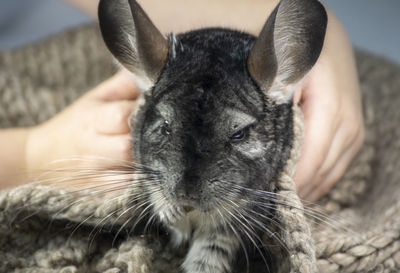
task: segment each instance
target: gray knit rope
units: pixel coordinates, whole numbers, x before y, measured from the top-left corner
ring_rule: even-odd
[[[72,193],[65,190],[56,189],[46,186],[40,186],[32,184],[19,187],[6,191],[0,192],[0,208],[6,208],[5,212],[9,211],[11,215],[22,211],[27,211],[39,214],[44,213],[53,219],[67,219],[71,221],[80,222],[84,221],[88,224],[95,224],[102,220],[107,216],[118,210],[122,210],[125,208],[127,199],[125,195],[122,195],[118,198],[111,198],[107,201],[104,200],[104,196],[94,196],[86,191],[81,191],[78,193]],[[125,218],[120,218],[116,215],[107,219],[112,224],[118,218],[119,222],[126,220]]]
[[[300,146],[301,127],[295,126],[296,142],[292,151],[292,156],[277,185],[282,200],[288,200],[297,209],[292,209],[282,206],[277,207],[278,218],[284,230],[280,235],[289,251],[289,262],[293,272],[400,272],[400,224],[398,214],[400,203],[387,201],[386,214],[379,218],[381,222],[371,223],[362,218],[352,206],[363,201],[358,199],[366,190],[366,181],[371,175],[370,161],[375,152],[367,147],[365,154],[360,157],[360,162],[355,164],[345,178],[329,195],[332,213],[343,212],[350,226],[357,222],[362,225],[369,225],[356,236],[345,232],[331,230],[327,227],[322,227],[322,231],[313,230],[314,246],[307,221],[301,211],[301,202],[295,194],[295,189],[292,177]],[[23,126],[35,124],[48,118],[73,100],[89,87],[112,73],[111,65],[105,65],[104,51],[98,48],[100,37],[93,34],[93,28],[87,28],[59,36],[56,42],[36,46],[14,53],[0,54],[0,126],[19,125]],[[89,218],[87,224],[94,225],[118,207],[124,208],[124,200],[120,199],[111,204],[105,205],[96,198],[78,203],[65,205],[73,197],[56,190],[28,185],[23,187],[0,193],[0,207],[5,210],[0,216],[7,214],[12,218],[15,213],[25,209],[24,205],[30,204],[31,211],[43,212],[52,217],[79,222]],[[384,94],[389,98],[399,85],[399,69],[382,61],[364,55],[365,61],[360,68],[362,81],[373,87],[373,93],[379,91],[379,96],[374,96],[373,103]],[[116,261],[123,261],[124,267],[134,266],[130,258],[135,254],[127,249],[141,245],[128,240],[117,250],[110,250],[103,265],[99,265],[98,271],[117,272],[121,268]],[[392,148],[386,168],[398,168],[398,153]],[[390,109],[394,99],[382,102],[381,111]],[[393,122],[382,122],[384,131],[395,128]],[[396,176],[387,187],[397,193]],[[57,270],[43,270],[47,265],[28,272],[61,272]],[[146,267],[152,260],[143,258],[137,265]],[[149,248],[134,248],[137,253],[149,254]],[[65,267],[65,272],[76,272],[76,267]],[[74,50],[63,50],[64,44],[71,44]],[[137,268],[130,272],[152,272],[145,269]],[[118,214],[110,218],[110,222],[117,221]],[[395,142],[392,147],[398,147],[400,143]],[[77,58],[83,61],[74,65]],[[377,70],[377,64],[384,67]],[[373,196],[379,200],[385,197]],[[347,206],[350,213],[345,215]],[[303,124],[299,120],[294,125]],[[70,86],[66,91],[64,84]],[[386,185],[382,179],[382,186]],[[302,117],[296,114],[295,118]],[[315,262],[315,253],[318,258]]]
[[[381,221],[385,224],[368,232],[354,233],[342,233],[338,234],[333,231],[325,230],[319,233],[319,237],[324,238],[316,242],[318,262],[318,267],[321,271],[329,273],[334,272],[398,272],[400,269],[400,222],[397,218],[400,207],[400,200],[388,210],[382,213]],[[348,221],[357,219],[357,215],[349,215],[346,217]]]
[[[0,128],[20,126],[31,126],[49,119],[90,88],[110,76],[116,71],[115,65],[102,42],[96,26],[85,26],[75,30],[66,32],[48,39],[47,41],[10,52],[1,52],[0,57]]]
[[[307,222],[302,210],[303,206],[296,193],[296,186],[293,179],[295,172],[296,164],[300,156],[303,133],[303,118],[302,113],[299,107],[294,104],[293,108],[294,118],[293,116],[294,129],[294,140],[290,158],[287,162],[287,164],[277,183],[278,202],[276,210],[277,218],[283,229],[280,232],[280,236],[286,249],[281,250],[282,255],[288,255],[290,272],[307,273],[317,272],[315,254],[315,249],[308,222]],[[282,203],[290,203],[291,206],[280,205]],[[289,270],[285,268],[280,270]]]
[[[67,219],[78,223],[83,222],[87,224],[95,225],[102,221],[105,217],[115,212],[114,216],[107,219],[107,223],[123,223],[127,217],[121,217],[121,212],[125,211],[127,198],[131,191],[127,191],[125,195],[107,202],[102,199],[85,192],[81,192],[73,194],[65,191],[43,186],[27,185],[0,194],[0,207],[6,208],[12,213],[18,212],[21,209],[37,212],[37,213],[44,212],[51,217],[55,219]],[[296,138],[293,147],[291,157],[277,184],[280,201],[284,201],[289,200],[294,208],[286,207],[288,206],[277,205],[277,215],[283,230],[280,235],[286,249],[281,251],[289,256],[289,260],[291,272],[307,273],[316,272],[315,253],[309,227],[305,218],[301,211],[302,204],[296,194],[293,180],[295,165],[298,159],[302,136],[302,123],[301,112],[295,105],[294,110],[294,129]],[[289,254],[284,252],[289,250]]]

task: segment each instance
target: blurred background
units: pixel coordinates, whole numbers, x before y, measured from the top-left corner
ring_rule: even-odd
[[[91,18],[82,12],[59,0],[0,0],[0,51],[19,47],[25,44],[34,42],[54,33],[58,32],[64,29],[73,27],[80,24],[92,22]],[[339,0],[321,0],[335,12],[345,26],[354,45],[391,59],[400,64],[400,0],[385,0],[381,1],[373,0],[353,0],[349,1]]]

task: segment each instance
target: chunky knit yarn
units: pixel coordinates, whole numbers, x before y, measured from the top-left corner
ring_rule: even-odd
[[[357,52],[357,61],[363,93],[363,102],[367,132],[366,143],[340,183],[320,202],[319,207],[304,208],[296,194],[293,179],[295,167],[301,148],[303,118],[298,108],[294,107],[295,139],[290,159],[276,184],[281,201],[290,200],[291,207],[277,204],[276,219],[283,228],[276,231],[277,237],[264,236],[264,242],[271,247],[272,264],[270,268],[278,272],[400,272],[400,191],[400,68],[392,63],[365,53]],[[0,192],[0,272],[92,272],[167,273],[178,272],[186,249],[170,248],[167,235],[150,231],[143,234],[129,234],[129,224],[122,228],[127,216],[122,213],[128,205],[123,195],[107,202],[95,196],[89,199],[83,192],[73,194],[62,190],[32,184]],[[114,73],[116,69],[98,34],[96,26],[87,26],[61,34],[42,43],[11,52],[0,53],[0,127],[33,125],[48,119],[93,86]],[[310,213],[321,209],[330,216],[328,220],[315,223],[317,219],[308,217]],[[320,221],[325,215],[317,214]],[[282,248],[276,238],[284,243]]]

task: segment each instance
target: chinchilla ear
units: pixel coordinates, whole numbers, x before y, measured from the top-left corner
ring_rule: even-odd
[[[137,2],[133,0],[101,0],[99,4],[98,15],[101,32],[106,45],[111,52],[121,64],[135,75],[144,89],[153,86],[168,57],[168,43],[166,39],[154,25],[146,14]]]
[[[326,11],[322,4],[316,0],[282,0],[271,14],[251,50],[247,62],[249,73],[263,91],[280,103],[288,102],[292,98],[296,86],[317,61],[322,49],[327,25],[327,16]]]

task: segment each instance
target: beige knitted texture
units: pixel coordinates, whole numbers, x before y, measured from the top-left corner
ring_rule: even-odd
[[[397,198],[400,194],[400,172],[399,168],[400,156],[400,144],[399,140],[400,132],[400,111],[398,107],[400,100],[400,70],[397,66],[378,58],[359,53],[357,57],[360,76],[362,85],[367,134],[364,147],[343,179],[330,194],[324,204],[329,207],[333,217],[340,217],[341,225],[350,229],[335,230],[324,226],[314,229],[314,236],[317,248],[318,266],[322,272],[400,272],[400,216],[398,212],[400,208],[400,203]]]
[[[367,133],[365,145],[361,152],[353,162],[343,179],[320,203],[320,207],[312,207],[329,214],[329,220],[316,225],[313,218],[306,218],[308,208],[304,208],[296,194],[293,181],[294,167],[300,152],[302,129],[301,113],[298,108],[294,108],[295,141],[290,160],[276,185],[281,201],[290,201],[291,207],[278,205],[276,219],[283,229],[276,231],[283,245],[265,235],[265,242],[270,245],[274,266],[278,272],[400,272],[400,194],[400,70],[398,66],[379,58],[358,52],[357,59],[363,93],[363,101]],[[171,249],[167,234],[150,232],[143,234],[131,233],[132,222],[127,215],[122,215],[127,207],[125,196],[110,200],[83,192],[75,194],[40,186],[29,185],[0,193],[0,272],[151,272],[176,273],[187,249]],[[85,27],[58,36],[43,43],[13,52],[0,54],[0,127],[33,125],[49,118],[97,83],[110,76],[116,70],[95,27]]]
[[[286,256],[288,251],[290,256],[289,260],[291,272],[308,273],[317,272],[315,260],[315,251],[308,222],[306,220],[302,210],[303,206],[296,193],[296,188],[293,179],[295,172],[295,167],[300,155],[301,147],[303,136],[303,122],[301,110],[296,106],[293,107],[294,119],[294,132],[295,138],[293,144],[292,152],[284,171],[281,175],[277,184],[278,192],[277,218],[284,228],[281,232],[281,237],[286,249],[281,250]],[[291,203],[291,206],[279,205],[282,203]]]

